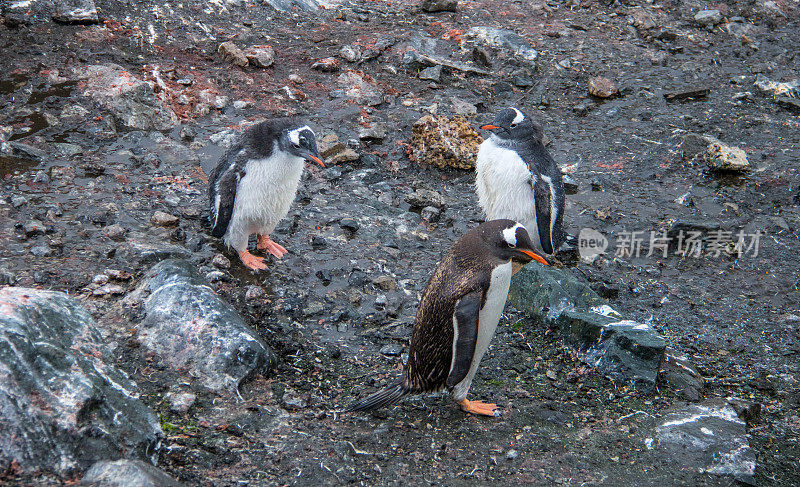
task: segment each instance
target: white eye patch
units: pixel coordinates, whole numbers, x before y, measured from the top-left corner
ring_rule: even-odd
[[[291,142],[296,145],[300,145],[300,134],[305,131],[309,131],[313,136],[313,131],[307,126],[303,126],[289,132],[288,137]]]
[[[523,113],[517,109],[512,107],[512,110],[514,110],[516,114],[515,118],[513,119],[512,124],[516,125],[524,121],[525,117]]]
[[[517,223],[515,226],[504,229],[502,233],[505,241],[511,246],[516,246],[517,241],[516,236],[516,232],[518,228],[524,228],[523,224]]]

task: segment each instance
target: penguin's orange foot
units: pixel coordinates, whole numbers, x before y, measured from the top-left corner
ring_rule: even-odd
[[[485,403],[478,401],[470,401],[465,398],[459,402],[462,409],[467,412],[479,415],[498,417],[502,414],[501,413],[497,405],[490,403]]]
[[[281,258],[288,252],[286,249],[269,238],[269,236],[263,235],[257,235],[257,248],[260,250],[264,250],[277,258]]]
[[[241,259],[244,265],[253,270],[263,270],[267,268],[263,258],[255,256],[246,250],[239,252],[240,259]]]

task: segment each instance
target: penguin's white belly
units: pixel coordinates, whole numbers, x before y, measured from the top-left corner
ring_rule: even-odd
[[[476,188],[480,205],[488,220],[501,219],[509,219],[522,223],[526,228],[533,241],[538,243],[539,237],[535,214],[536,210],[533,189],[530,183],[531,175],[527,165],[516,152],[499,146],[490,138],[481,143],[476,164]]]
[[[244,247],[250,234],[256,233],[267,235],[272,232],[277,224],[288,212],[289,208],[295,197],[303,168],[303,159],[292,156],[283,156],[286,160],[278,160],[274,157],[269,159],[252,160],[247,163],[246,174],[238,184],[232,217],[225,240],[235,248],[240,249],[244,239]]]
[[[508,262],[497,267],[492,271],[491,280],[484,305],[480,310],[475,350],[468,373],[462,381],[453,388],[452,397],[458,401],[466,397],[481,360],[487,350],[498,324],[507,299],[512,275],[512,263]]]

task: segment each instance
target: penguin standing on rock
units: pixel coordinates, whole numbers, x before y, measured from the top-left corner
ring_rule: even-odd
[[[407,394],[439,391],[447,388],[464,411],[485,416],[500,416],[496,405],[466,399],[470,386],[497,326],[507,298],[512,274],[532,259],[547,265],[546,261],[534,251],[534,246],[524,226],[511,220],[495,220],[484,223],[468,232],[456,242],[437,267],[424,290],[417,312],[408,359],[401,378],[380,391],[349,406],[346,411],[370,410],[394,403]]]
[[[480,146],[476,163],[476,187],[479,203],[488,220],[506,218],[518,221],[526,227],[537,250],[546,254],[554,254],[567,236],[562,227],[562,218],[565,201],[565,194],[561,171],[545,148],[542,142],[543,133],[540,125],[515,108],[507,108],[498,112],[493,123],[480,127],[492,133]]]
[[[263,121],[246,129],[221,159],[209,179],[210,215],[213,237],[223,238],[225,243],[237,251],[244,265],[254,270],[267,269],[263,259],[253,255],[247,250],[249,236],[257,233],[257,248],[280,258],[287,252],[285,248],[270,239],[269,235],[286,214],[295,197],[305,161],[312,161],[324,166],[319,154],[314,133],[306,124],[280,119]]]

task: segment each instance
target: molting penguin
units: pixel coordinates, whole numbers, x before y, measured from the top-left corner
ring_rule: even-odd
[[[506,108],[498,113],[493,123],[480,127],[492,133],[480,146],[476,163],[476,186],[479,203],[488,220],[507,218],[521,222],[527,229],[537,250],[546,254],[553,254],[567,237],[562,227],[562,218],[565,200],[562,176],[560,170],[542,143],[542,127],[515,108]]]
[[[464,411],[489,416],[498,416],[497,405],[466,400],[475,373],[494,333],[507,298],[511,277],[514,272],[533,259],[547,265],[543,258],[535,253],[530,237],[523,225],[510,220],[495,220],[484,223],[468,232],[457,241],[436,268],[423,293],[417,312],[408,359],[402,377],[382,390],[349,406],[346,411],[369,410],[394,403],[407,394],[439,391],[447,388]]]
[[[286,214],[296,194],[303,167],[304,160],[313,161],[323,166],[317,147],[314,133],[307,125],[293,121],[280,119],[263,121],[246,129],[221,159],[211,175],[209,188],[211,233],[215,237],[223,237],[226,244],[235,249],[246,266],[255,270],[266,269],[263,258],[252,255],[247,249],[249,235],[257,234],[257,248],[280,258],[287,252],[285,248],[271,240],[269,236],[277,224]]]

